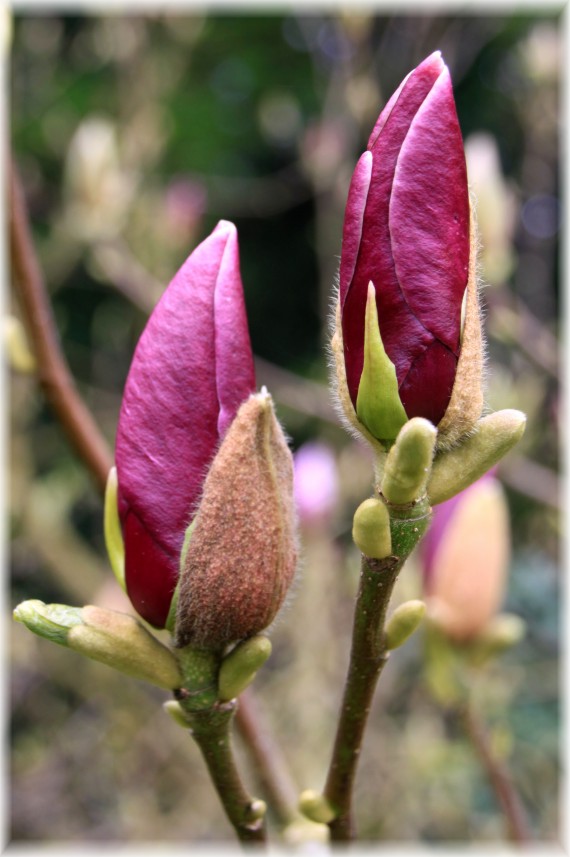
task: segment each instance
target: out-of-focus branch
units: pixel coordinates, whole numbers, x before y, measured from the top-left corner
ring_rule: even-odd
[[[112,456],[107,444],[92,416],[80,396],[61,351],[52,311],[47,296],[44,282],[33,244],[24,195],[15,164],[11,161],[9,169],[9,191],[10,197],[9,220],[11,260],[14,278],[37,361],[38,380],[49,403],[55,412],[72,446],[87,466],[100,490],[104,490],[109,470],[112,465]]]
[[[488,737],[482,725],[473,712],[467,705],[457,710],[457,715],[483,767],[503,812],[508,828],[510,840],[519,845],[527,844],[532,840],[526,815],[523,805],[506,769],[494,755],[491,750]]]

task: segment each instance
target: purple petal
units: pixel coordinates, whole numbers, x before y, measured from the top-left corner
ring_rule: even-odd
[[[371,176],[373,158],[370,152],[366,150],[360,158],[354,171],[348,193],[343,231],[342,247],[339,278],[339,297],[343,308],[347,293],[353,278],[361,240],[364,214]]]
[[[400,399],[409,418],[420,416],[430,420],[434,425],[438,425],[447,410],[455,378],[457,366],[457,358],[453,352],[438,340],[434,340],[414,362],[399,387]]]
[[[390,98],[380,114],[369,138],[367,147],[369,150],[373,148],[379,135],[391,113],[393,108],[397,101],[403,88],[413,74],[416,81],[425,74],[430,79],[435,80],[439,75],[444,67],[440,51],[435,51],[429,56],[415,69],[407,75]]]
[[[219,407],[218,434],[222,438],[233,419],[240,405],[255,390],[255,374],[240,272],[237,233],[235,226],[227,221],[220,221],[213,234],[227,234],[227,241],[221,262],[214,295],[216,384]]]
[[[222,223],[188,258],[165,291],[140,338],[125,387],[116,441],[116,461],[119,485],[119,512],[125,537],[127,590],[138,612],[158,627],[165,622],[178,573],[178,561],[185,530],[200,498],[203,481],[219,443],[218,421],[221,409],[224,415],[221,422],[227,424],[237,409],[240,394],[244,399],[254,387],[253,370],[249,379],[251,387],[244,393],[247,377],[246,365],[252,366],[249,339],[244,330],[243,305],[236,296],[239,281],[235,227]],[[220,294],[222,324],[230,326],[229,309],[237,309],[236,334],[219,331],[215,312],[216,292]],[[228,381],[235,369],[238,380],[235,394],[228,390]]]
[[[364,319],[368,284],[372,280],[376,289],[378,313],[382,338],[389,357],[395,365],[399,384],[414,361],[433,340],[433,336],[427,331],[408,306],[399,284],[392,255],[389,221],[389,205],[395,171],[400,149],[415,115],[434,84],[442,66],[441,56],[434,54],[417,67],[408,77],[400,89],[398,98],[392,101],[389,112],[384,111],[377,123],[375,131],[380,127],[381,133],[371,135],[373,160],[372,172],[365,210],[359,251],[352,281],[348,287],[340,281],[346,292],[342,317],[348,389],[355,405],[363,364]],[[347,207],[345,222],[354,216],[354,208]],[[352,227],[348,225],[344,229],[350,233]]]
[[[402,145],[395,172],[390,205],[389,223],[396,274],[406,301],[417,319],[438,339],[457,355],[459,347],[461,305],[468,278],[469,252],[469,206],[465,160],[461,135],[457,118],[449,72],[446,67],[418,110]]]

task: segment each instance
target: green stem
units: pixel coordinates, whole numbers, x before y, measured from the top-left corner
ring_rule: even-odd
[[[359,590],[356,605],[350,662],[335,742],[324,794],[337,815],[329,824],[331,839],[338,842],[351,841],[355,836],[352,808],[353,786],[367,720],[377,682],[388,656],[383,639],[383,626],[390,597],[399,571],[403,563],[397,557],[389,557],[384,560],[375,560],[363,558]]]
[[[266,843],[266,837],[263,818],[265,808],[263,804],[250,796],[243,784],[236,765],[231,738],[231,726],[236,707],[236,701],[226,703],[219,703],[211,708],[198,711],[186,712],[192,731],[193,736],[200,749],[227,816],[241,843]]]
[[[393,556],[375,560],[363,556],[359,589],[356,601],[350,661],[331,761],[323,794],[335,813],[335,818],[328,824],[332,842],[350,842],[356,837],[352,806],[354,782],[368,716],[378,680],[389,655],[385,645],[384,625],[389,602],[397,577],[407,558],[429,525],[430,510],[426,500],[400,507],[390,507]]]
[[[251,796],[245,788],[237,768],[232,742],[231,729],[237,704],[235,700],[225,703],[218,701],[218,675],[222,653],[199,649],[190,646],[178,649],[178,658],[183,677],[183,687],[174,693],[184,711],[194,739],[198,745],[208,768],[213,783],[229,820],[242,843],[264,843],[266,839],[264,824],[265,804]]]

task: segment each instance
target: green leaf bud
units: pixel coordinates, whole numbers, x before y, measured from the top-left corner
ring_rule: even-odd
[[[336,816],[335,810],[325,796],[320,793],[313,790],[304,790],[299,797],[299,810],[311,821],[323,824],[327,824],[334,820]]]
[[[468,437],[458,446],[438,456],[434,462],[428,484],[428,494],[431,505],[436,505],[449,499],[473,483],[498,462],[520,439],[524,433],[526,424],[526,416],[520,411],[508,409],[488,415],[477,422],[473,434]]]
[[[13,618],[23,623],[33,632],[114,668],[135,678],[149,682],[165,689],[174,689],[181,686],[182,680],[177,660],[171,651],[146,630],[135,617],[119,612],[89,605],[82,608],[77,608],[56,604],[45,604],[38,600],[24,602],[15,609]]]
[[[398,606],[394,611],[387,623],[385,631],[386,649],[392,650],[402,645],[418,628],[426,612],[426,605],[420,600],[410,600]]]
[[[163,708],[179,726],[187,730],[191,729],[191,724],[187,717],[183,708],[177,700],[169,700],[163,704]]]
[[[224,658],[220,669],[218,682],[219,696],[222,701],[228,701],[238,696],[253,680],[258,670],[270,656],[272,648],[270,640],[262,635],[258,635],[239,644]]]
[[[105,491],[104,514],[104,538],[111,566],[117,580],[124,591],[126,591],[125,576],[125,551],[118,511],[118,480],[116,467],[112,467],[109,472]]]
[[[403,505],[414,502],[425,494],[427,482],[429,477],[437,435],[437,430],[433,424],[420,416],[412,419],[404,425],[387,457],[381,484],[381,492],[388,502],[395,505]]]
[[[380,559],[391,555],[392,550],[389,514],[385,504],[376,498],[370,498],[362,502],[354,514],[352,534],[355,544],[364,555],[371,558]]]

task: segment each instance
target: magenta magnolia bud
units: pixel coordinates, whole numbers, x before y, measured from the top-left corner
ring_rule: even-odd
[[[164,627],[178,578],[180,554],[185,531],[198,505],[205,476],[224,435],[240,405],[256,387],[240,274],[236,226],[222,220],[207,239],[189,256],[164,293],[140,337],[125,387],[116,440],[116,461],[119,487],[118,504],[125,545],[125,579],[127,592],[138,613],[155,627]]]
[[[429,419],[451,443],[470,429],[482,410],[481,375],[481,335],[475,276],[475,265],[465,159],[449,72],[437,51],[407,76],[380,115],[353,175],[346,207],[341,260],[337,325],[333,347],[336,354],[340,397],[347,416],[357,428],[363,426],[372,437],[389,446],[406,420],[419,416]]]

